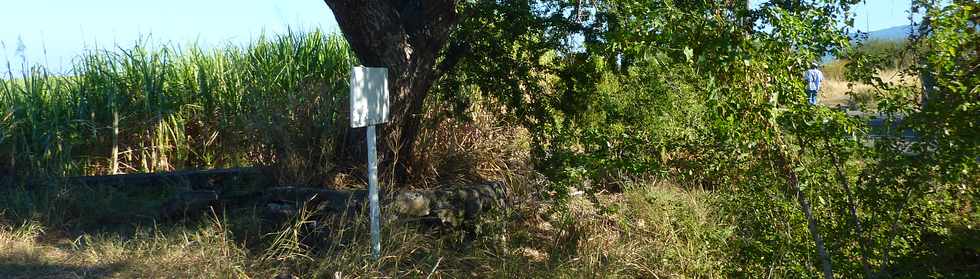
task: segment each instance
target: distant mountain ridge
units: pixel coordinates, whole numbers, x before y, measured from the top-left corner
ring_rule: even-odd
[[[866,40],[899,41],[906,40],[910,32],[909,25],[901,25],[873,31],[867,33],[867,37]],[[828,63],[836,59],[833,55],[829,53],[820,58],[820,63]],[[853,40],[859,37],[857,33],[851,33],[850,36]]]
[[[903,25],[901,26],[896,26],[869,32],[867,39],[870,40],[903,40],[907,38],[910,32],[909,25]],[[857,34],[855,33],[851,33],[852,38],[856,38]]]

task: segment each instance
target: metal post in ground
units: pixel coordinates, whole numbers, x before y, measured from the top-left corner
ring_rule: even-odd
[[[380,256],[380,220],[379,197],[377,167],[376,142],[376,136],[375,125],[368,125],[366,134],[368,162],[369,205],[370,209],[370,227],[372,251],[372,256],[376,261]]]

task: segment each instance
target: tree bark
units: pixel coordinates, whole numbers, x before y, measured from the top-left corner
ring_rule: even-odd
[[[866,278],[872,278],[872,275],[868,258],[867,250],[870,246],[863,234],[863,227],[857,212],[857,206],[851,189],[849,180],[843,168],[844,167],[844,163],[835,152],[832,151],[830,144],[825,144],[828,155],[832,158],[836,171],[837,176],[841,183],[846,194],[846,199],[851,217],[855,225],[855,232],[861,247],[860,246],[862,268]]]
[[[389,80],[390,122],[381,127],[382,140],[380,141],[382,177],[389,182],[404,183],[408,177],[415,162],[414,153],[414,144],[420,130],[423,104],[431,85],[444,72],[435,70],[440,51],[446,46],[451,31],[458,23],[457,0],[400,0],[324,0],[332,11],[342,32],[361,63],[368,67],[388,67]]]
[[[822,270],[824,274],[824,278],[831,279],[833,278],[833,273],[830,258],[825,248],[824,242],[818,230],[818,225],[816,220],[813,215],[811,207],[805,196],[805,194],[799,186],[799,182],[795,172],[790,171],[789,174],[790,183],[796,191],[796,196],[808,223],[808,228],[814,240],[818,254],[821,260]]]
[[[831,259],[825,247],[824,241],[819,232],[819,225],[812,211],[811,205],[806,197],[805,193],[801,187],[798,174],[794,169],[795,164],[782,146],[782,138],[777,129],[775,137],[776,146],[774,152],[775,162],[781,170],[796,198],[807,222],[808,230],[813,238],[817,254],[820,260],[824,278],[829,279],[833,279],[833,273]]]

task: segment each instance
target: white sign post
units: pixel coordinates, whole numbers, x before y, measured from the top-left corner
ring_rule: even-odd
[[[387,68],[378,68],[357,66],[352,69],[350,84],[350,112],[351,128],[366,127],[366,134],[368,162],[368,175],[370,218],[372,249],[372,256],[377,260],[380,256],[380,217],[378,185],[375,125],[387,122],[388,114],[388,93]]]

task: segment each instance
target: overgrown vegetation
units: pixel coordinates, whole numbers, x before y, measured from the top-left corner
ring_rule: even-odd
[[[978,164],[980,160],[980,108],[977,4],[964,0],[940,5],[915,1],[915,7],[926,14],[918,33],[901,48],[907,63],[888,63],[888,54],[851,47],[846,26],[849,2],[770,1],[752,9],[725,1],[675,3],[671,1],[508,1],[469,3],[449,45],[463,51],[454,71],[439,80],[427,101],[417,157],[424,167],[415,186],[426,187],[489,179],[506,180],[514,204],[465,230],[420,230],[416,221],[385,219],[385,258],[369,261],[363,215],[314,220],[304,213],[283,224],[268,224],[249,210],[217,211],[197,219],[160,224],[142,214],[174,189],[164,187],[147,192],[99,187],[69,189],[55,182],[32,184],[13,178],[0,197],[0,246],[0,272],[29,277],[32,270],[132,277],[158,277],[163,270],[189,271],[188,277],[270,277],[283,271],[323,278],[332,275],[419,277],[434,274],[452,277],[726,277],[970,277],[980,272]],[[354,62],[342,40],[313,33],[301,36],[292,34],[225,51],[134,50],[85,56],[73,76],[55,77],[38,68],[20,77],[8,76],[0,88],[0,156],[8,173],[21,177],[256,165],[278,165],[282,182],[319,183],[330,172],[335,143],[343,137],[346,70]],[[850,58],[840,75],[861,88],[891,129],[912,131],[913,137],[869,137],[868,120],[804,102],[802,71],[828,50]],[[900,79],[881,79],[887,69]]]
[[[341,106],[346,100],[346,78],[353,61],[346,44],[340,37],[311,32],[304,34],[288,34],[262,39],[245,48],[230,46],[223,49],[208,51],[195,48],[181,49],[167,46],[156,48],[139,44],[132,48],[116,51],[95,51],[79,57],[71,73],[64,76],[54,76],[41,66],[24,73],[8,73],[0,85],[0,107],[4,121],[0,123],[0,151],[4,158],[0,166],[7,175],[84,175],[162,171],[185,169],[257,165],[282,165],[284,171],[321,171],[329,166],[333,143],[342,133]],[[312,177],[312,174],[286,174],[287,177]]]
[[[6,278],[69,277],[125,278],[140,277],[231,278],[268,278],[281,274],[300,274],[304,277],[365,277],[382,276],[405,277],[508,277],[518,274],[529,277],[588,277],[594,274],[606,274],[612,277],[689,276],[720,276],[724,274],[730,247],[725,241],[735,230],[729,220],[714,208],[718,201],[716,194],[704,191],[684,190],[666,183],[634,184],[627,193],[601,196],[601,204],[594,203],[582,195],[576,195],[560,204],[542,194],[521,194],[507,214],[481,221],[481,235],[474,237],[449,229],[434,234],[413,221],[384,218],[383,256],[379,262],[370,258],[367,219],[365,215],[316,217],[310,212],[304,212],[282,224],[267,222],[253,209],[246,208],[233,211],[215,211],[177,222],[151,219],[155,193],[145,193],[146,189],[128,189],[97,187],[44,187],[33,192],[18,188],[0,190],[0,203],[5,205],[0,221],[0,275]],[[517,192],[526,193],[541,187],[530,180],[522,181],[515,177],[510,183]],[[180,186],[149,189],[167,193]]]

